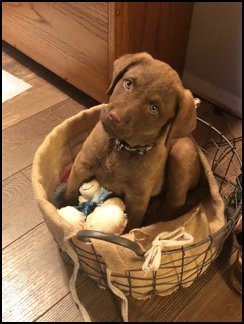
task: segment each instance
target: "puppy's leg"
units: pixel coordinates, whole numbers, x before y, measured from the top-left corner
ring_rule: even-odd
[[[128,224],[126,230],[128,231],[134,228],[137,228],[142,226],[143,219],[145,215],[148,205],[150,197],[150,193],[140,192],[135,192],[131,190],[127,190],[125,197],[126,211],[126,212],[128,216]]]
[[[160,213],[162,216],[162,218],[167,218],[174,217],[174,213],[185,204],[189,190],[197,186],[200,176],[201,170],[199,157],[194,144],[190,138],[184,138],[178,140],[171,150],[167,163],[166,186],[166,190],[164,198],[162,207]]]
[[[78,203],[79,189],[82,183],[84,182],[93,176],[93,174],[91,170],[91,168],[87,162],[86,162],[80,157],[81,153],[79,154],[78,154],[73,165],[70,175],[69,179],[68,179],[64,197],[65,204],[72,203],[72,204],[77,203]]]
[[[75,159],[67,185],[64,197],[65,203],[70,202],[74,202],[78,203],[79,188],[84,181],[91,179],[94,175],[94,171],[97,167],[95,164],[97,160],[101,157],[106,148],[106,144],[107,136],[104,131],[101,122],[98,122],[84,143],[82,149],[78,154]]]

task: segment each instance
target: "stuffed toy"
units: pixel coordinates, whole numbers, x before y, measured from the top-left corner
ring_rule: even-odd
[[[127,224],[127,217],[125,213],[125,205],[121,199],[117,197],[111,192],[100,186],[100,185],[95,179],[91,181],[83,183],[79,190],[80,195],[78,199],[80,204],[76,206],[68,206],[58,209],[58,213],[68,222],[77,227],[77,230],[85,229],[101,231],[105,233],[118,235],[122,234]],[[56,200],[59,200],[61,195],[64,190],[64,187],[60,187],[56,194]]]
[[[79,190],[80,195],[78,199],[79,201],[79,205],[74,207],[83,213],[84,217],[86,217],[98,206],[99,206],[105,201],[110,198],[115,196],[112,192],[105,189],[105,188],[101,187],[97,180],[94,179],[88,182],[84,182],[81,186]]]
[[[110,234],[121,235],[123,232],[127,224],[127,217],[125,213],[125,206],[123,202],[120,198],[109,198],[101,205],[95,208],[93,212],[89,214],[86,220],[86,229],[101,231],[105,233]]]
[[[68,206],[58,209],[57,210],[59,214],[64,220],[73,225],[79,230],[84,229],[86,228],[85,221],[85,219],[82,213],[75,208],[71,206]]]

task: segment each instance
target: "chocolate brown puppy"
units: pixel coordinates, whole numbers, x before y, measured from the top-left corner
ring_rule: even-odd
[[[196,114],[193,96],[190,91],[185,89],[177,73],[167,64],[153,58],[148,53],[126,54],[115,61],[113,79],[108,91],[110,98],[109,103],[102,109],[100,119],[84,143],[83,147],[75,159],[67,185],[65,193],[65,202],[77,200],[80,185],[85,181],[95,177],[102,186],[123,197],[125,201],[129,224],[128,229],[141,226],[150,198],[161,193],[165,180],[165,169],[167,160],[167,178],[169,179],[164,197],[167,213],[184,205],[188,191],[197,185],[200,173],[200,164],[194,144],[188,136],[196,126]]]

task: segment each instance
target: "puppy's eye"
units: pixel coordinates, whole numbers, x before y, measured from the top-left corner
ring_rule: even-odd
[[[157,114],[159,111],[159,107],[156,105],[151,105],[151,107],[150,105],[148,109],[149,111],[150,112],[154,114]]]
[[[132,88],[133,82],[130,80],[124,80],[123,84],[125,89],[128,90]]]

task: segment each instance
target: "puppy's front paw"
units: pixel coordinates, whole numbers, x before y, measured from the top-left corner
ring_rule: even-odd
[[[78,196],[76,197],[73,195],[69,194],[68,190],[67,189],[67,183],[62,183],[62,184],[58,186],[54,195],[54,203],[55,207],[59,209],[66,206],[73,206],[78,204]]]
[[[74,192],[69,190],[68,185],[65,188],[64,196],[63,197],[63,202],[65,203],[66,207],[67,205],[72,206],[79,204],[78,195],[79,194],[78,190],[74,191]]]
[[[65,197],[64,199],[67,184],[66,183],[62,183],[64,184],[59,185],[56,190],[54,196],[54,204],[57,208],[61,208],[67,205],[65,203]]]

